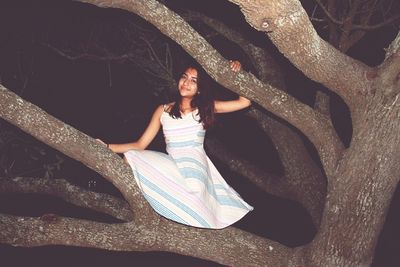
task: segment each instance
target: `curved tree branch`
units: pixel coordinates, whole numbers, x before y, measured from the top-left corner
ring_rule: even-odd
[[[109,250],[130,251],[145,251],[150,250],[154,244],[155,236],[155,230],[150,227],[144,227],[133,223],[113,224],[109,224],[72,218],[67,218],[55,216],[49,217],[42,216],[38,218],[28,217],[22,217],[4,214],[0,214],[0,242],[16,246],[31,247],[49,245],[62,245],[99,248]]]
[[[60,198],[67,202],[75,205],[81,207],[97,211],[114,217],[120,220],[127,221],[133,220],[133,215],[127,202],[123,200],[107,194],[90,191],[74,185],[63,179],[30,178],[28,177],[2,178],[0,176],[0,193],[34,193],[50,195]]]
[[[309,78],[324,85],[328,88],[342,97],[352,111],[361,100],[357,95],[362,94],[366,94],[366,88],[370,88],[367,79],[365,79],[367,73],[371,68],[360,62],[342,53],[318,36],[310,21],[306,12],[298,0],[278,1],[268,1],[268,5],[262,0],[256,0],[252,1],[244,0],[228,0],[231,2],[239,5],[247,20],[254,28],[266,32],[269,37],[276,46],[287,58]]]
[[[0,85],[0,117],[8,121],[39,140],[67,155],[79,161],[100,174],[118,188],[130,205],[136,220],[140,220],[144,217],[156,218],[156,215],[142,195],[135,182],[130,168],[121,158],[107,149],[92,138],[88,136],[48,114],[36,106],[22,99],[12,92]]]
[[[0,214],[0,242],[17,246],[23,246],[28,247],[50,245],[62,245],[98,248],[119,251],[167,251],[214,261],[223,264],[231,266],[287,266],[288,262],[293,259],[294,250],[244,231],[230,227],[222,230],[210,230],[184,226],[162,218],[157,227],[137,225],[132,222],[120,224],[108,224],[77,219],[58,217],[52,217],[50,221],[47,217],[38,218],[22,217]]]
[[[198,20],[200,21],[230,41],[240,46],[250,60],[255,70],[258,78],[265,83],[284,91],[286,91],[286,86],[283,78],[282,71],[271,54],[264,49],[252,44],[247,40],[237,31],[229,27],[220,21],[212,18],[200,13],[192,11],[187,11],[185,17],[188,20]]]

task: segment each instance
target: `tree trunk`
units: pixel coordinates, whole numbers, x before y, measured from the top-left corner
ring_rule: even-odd
[[[382,104],[383,97],[378,96],[370,101],[361,114],[356,114],[354,134],[350,148],[346,152],[338,165],[335,177],[331,178],[328,187],[328,195],[323,215],[323,219],[320,230],[308,249],[311,254],[310,265],[315,266],[367,266],[371,264],[375,249],[392,197],[400,178],[400,167],[398,160],[400,153],[400,138],[399,107]]]

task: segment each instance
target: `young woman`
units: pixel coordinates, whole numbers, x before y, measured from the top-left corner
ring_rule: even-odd
[[[155,111],[148,126],[141,137],[136,142],[121,144],[107,144],[114,153],[124,153],[125,160],[132,168],[136,180],[147,201],[151,204],[155,211],[167,218],[180,223],[196,227],[220,229],[230,225],[242,218],[247,212],[253,209],[228,185],[207,156],[203,147],[205,131],[214,121],[214,113],[231,112],[248,107],[252,103],[247,99],[240,96],[237,100],[229,101],[215,101],[207,95],[207,87],[203,87],[204,75],[200,67],[188,67],[181,76],[178,85],[179,94],[175,102],[159,106]],[[154,151],[145,150],[157,134],[162,125],[168,154]],[[236,72],[240,70],[242,65],[237,61],[230,61],[230,68]]]

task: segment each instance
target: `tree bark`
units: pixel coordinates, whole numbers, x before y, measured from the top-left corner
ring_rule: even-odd
[[[133,214],[127,202],[121,199],[106,194],[90,191],[71,184],[67,181],[63,179],[30,178],[28,177],[0,178],[0,193],[29,193],[44,194],[60,198],[61,199],[76,206],[100,212],[111,216],[115,218],[126,222],[134,219]]]
[[[313,251],[312,262],[318,266],[367,266],[371,263],[378,237],[384,222],[391,198],[400,180],[400,168],[397,160],[400,155],[399,136],[400,124],[393,118],[399,115],[399,107],[396,111],[388,113],[375,106],[366,113],[363,127],[357,129],[350,147],[338,166],[337,173],[328,186],[328,196],[325,206],[321,228],[309,248]]]

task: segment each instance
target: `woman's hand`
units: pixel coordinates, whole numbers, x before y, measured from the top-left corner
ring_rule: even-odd
[[[239,61],[235,60],[229,60],[230,67],[232,71],[237,72],[239,72],[241,69],[241,63]]]

